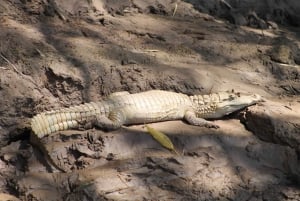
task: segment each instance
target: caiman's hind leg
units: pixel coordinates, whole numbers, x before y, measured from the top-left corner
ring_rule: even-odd
[[[109,116],[107,117],[103,115],[97,117],[95,123],[94,121],[94,125],[100,128],[107,130],[115,130],[119,128],[124,124],[125,120],[125,118],[122,112],[117,111],[115,112],[110,112]]]
[[[202,118],[198,118],[194,112],[192,111],[186,111],[186,114],[185,112],[184,118],[189,124],[197,126],[212,128],[219,128],[219,126],[213,123]]]

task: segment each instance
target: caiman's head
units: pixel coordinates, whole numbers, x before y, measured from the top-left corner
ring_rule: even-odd
[[[220,118],[227,115],[231,113],[239,110],[262,101],[263,101],[262,97],[260,95],[256,94],[247,95],[247,94],[238,93],[231,91],[233,92],[223,92],[215,93],[210,95],[198,96],[194,96],[194,98],[193,102],[196,103],[196,112],[198,117],[207,118]]]

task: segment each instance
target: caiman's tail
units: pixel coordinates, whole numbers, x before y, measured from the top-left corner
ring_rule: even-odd
[[[33,117],[31,121],[31,127],[34,133],[40,138],[46,135],[59,131],[70,129],[79,128],[80,125],[82,125],[96,117],[96,115],[100,115],[106,112],[106,108],[100,103],[88,103],[73,107],[61,109],[53,111],[45,112],[39,114]]]

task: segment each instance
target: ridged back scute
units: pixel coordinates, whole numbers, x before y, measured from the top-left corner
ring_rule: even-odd
[[[145,110],[145,114],[151,112],[152,109],[159,108],[163,105],[167,107],[170,106],[170,107],[176,105],[184,105],[189,103],[189,99],[186,95],[178,93],[166,91],[158,90],[150,90],[152,91],[148,91],[134,94],[123,94],[119,95],[116,93],[112,96],[108,97],[107,101],[112,104],[114,109],[129,107],[133,110],[136,108],[143,109]]]
[[[208,105],[214,103],[218,103],[220,101],[221,97],[219,94],[220,93],[211,93],[213,94],[203,95],[196,95],[190,96],[190,100],[191,99],[193,103],[195,103],[199,105]]]
[[[225,101],[233,99],[238,96],[239,96],[239,93],[229,92],[219,92],[217,93],[213,93],[206,95],[198,95],[190,96],[190,100],[191,99],[193,103],[195,103],[199,105],[211,105]]]
[[[205,95],[198,95],[190,96],[190,98],[193,103],[194,110],[197,116],[200,117],[204,117],[214,112],[220,99],[219,100],[219,95],[216,93],[211,93],[213,94]]]

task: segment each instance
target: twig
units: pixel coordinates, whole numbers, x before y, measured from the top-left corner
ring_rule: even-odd
[[[125,181],[123,179],[120,174],[117,175],[118,177],[121,181],[126,187],[129,187]]]
[[[287,81],[290,88],[293,93],[293,95],[296,95],[297,93],[293,86],[292,85],[290,75],[288,75]]]
[[[288,80],[288,84],[290,88],[293,93],[293,95],[296,95],[297,93],[293,86],[292,85],[290,80]]]
[[[299,68],[299,65],[293,65],[289,64],[279,63],[277,62],[278,65],[290,67]]]
[[[45,55],[37,48],[34,49],[39,53],[39,54],[41,57],[45,57]]]
[[[232,10],[232,6],[227,2],[225,0],[221,0],[221,1],[225,6],[231,10]]]
[[[175,6],[172,16],[175,16],[175,14],[177,10],[178,5],[179,4],[175,3]]]
[[[66,21],[66,18],[63,14],[61,10],[57,5],[55,1],[51,0],[49,0],[50,5],[52,6],[57,14],[61,20]]]
[[[110,191],[105,192],[106,195],[109,194],[117,192],[128,189],[128,187],[124,188],[120,188],[114,189]]]
[[[40,91],[39,87],[38,86],[30,77],[26,76],[16,68],[16,65],[15,65],[11,62],[0,52],[0,56],[9,64],[13,67],[14,71],[19,74],[19,75],[25,79],[29,80],[30,82],[36,86],[39,91]],[[2,69],[6,69],[5,67],[1,67]]]
[[[283,106],[290,110],[292,110],[292,108],[286,105]]]
[[[22,73],[18,71],[15,65],[8,60],[1,52],[0,55],[8,64],[10,64],[17,73],[21,74]]]
[[[159,50],[153,49],[148,49],[144,50],[144,52],[159,52]]]

